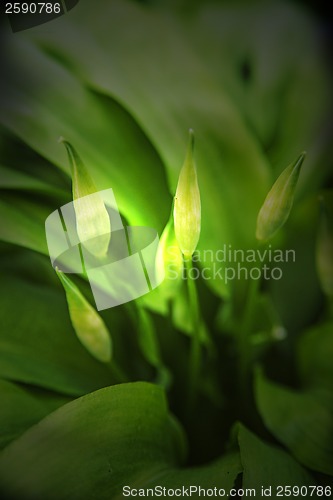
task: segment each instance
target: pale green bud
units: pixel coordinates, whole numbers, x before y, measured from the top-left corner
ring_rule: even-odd
[[[305,157],[306,152],[303,152],[296,161],[287,167],[281,174],[275,182],[268,194],[259,212],[257,220],[256,236],[258,240],[263,240],[265,241],[273,237],[276,232],[282,227],[288,218],[293,204],[294,196],[301,166]]]
[[[174,203],[174,225],[176,238],[182,252],[186,258],[191,257],[196,248],[199,239],[201,226],[201,208],[200,195],[195,164],[193,156],[194,142],[194,135],[192,130],[190,130],[188,149],[184,164],[180,172]]]
[[[111,361],[112,351],[112,346],[110,334],[104,322],[96,310],[90,304],[77,287],[67,276],[56,268],[57,274],[63,286],[66,293],[66,297],[70,316],[73,327],[79,340],[90,353],[94,357],[98,360],[105,363]]]
[[[322,204],[320,218],[319,232],[318,233],[316,254],[317,268],[318,273],[322,288],[324,292],[328,297],[333,298],[333,222],[330,218],[323,200],[321,200]]]
[[[161,235],[156,256],[156,269],[157,279],[159,282],[164,278],[163,283],[159,286],[159,290],[165,298],[172,298],[176,293],[181,282],[183,268],[184,266],[182,254],[176,239],[174,228],[173,211],[173,207],[168,221]]]
[[[111,237],[111,224],[109,215],[103,200],[85,166],[72,145],[67,141],[60,137],[59,141],[64,143],[67,150],[72,172],[72,183],[73,201],[76,219],[76,226],[79,239],[84,248],[96,257],[100,258],[104,257],[107,253]]]

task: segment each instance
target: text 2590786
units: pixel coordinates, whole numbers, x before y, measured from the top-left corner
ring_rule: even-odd
[[[58,14],[62,12],[62,7],[60,3],[42,2],[7,2],[5,5],[5,13],[8,14]]]

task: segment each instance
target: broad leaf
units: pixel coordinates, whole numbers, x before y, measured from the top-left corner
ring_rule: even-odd
[[[1,278],[3,285],[0,289],[1,312],[0,355],[0,377],[35,385],[72,395],[81,395],[113,383],[114,379],[109,368],[103,365],[91,357],[77,339],[70,321],[64,293],[60,284],[56,287],[51,278],[46,279],[47,273],[53,274],[52,268],[48,269],[42,257],[34,254],[25,260],[25,254],[15,254],[11,249],[9,263],[7,261],[8,255],[2,254]]]
[[[8,381],[0,379],[0,398],[1,402],[0,421],[0,447],[1,449],[20,436],[23,432],[60,406],[68,402],[69,398],[42,391],[41,394],[34,390],[23,387]]]
[[[3,124],[47,159],[69,174],[68,162],[64,149],[56,140],[62,135],[73,144],[80,153],[99,190],[112,187],[120,210],[131,223],[149,225],[161,229],[169,211],[171,205],[161,161],[141,130],[126,110],[114,101],[87,90],[68,70],[50,59],[34,47],[23,37],[16,38],[10,37],[8,41],[7,77],[5,87],[6,101],[2,102]],[[39,85],[35,85],[35,73],[39,74]],[[17,75],[22,72],[26,75],[24,80]],[[26,51],[26,58],[21,58],[22,50]],[[48,93],[40,92],[40,88],[46,88]],[[28,113],[22,110],[28,108],[32,111]]]
[[[325,387],[333,392],[333,322],[328,322],[321,325],[314,327],[302,335],[299,339],[298,343],[297,356],[298,366],[303,383],[309,386],[318,386]]]
[[[241,469],[238,454],[232,454],[209,466],[191,469],[179,469],[184,460],[184,436],[178,424],[168,413],[163,391],[155,385],[144,383],[120,385],[99,390],[64,406],[46,418],[5,449],[0,456],[0,483],[6,495],[37,500],[97,498],[101,500],[123,498],[123,487],[146,488],[158,485],[172,488],[196,484],[206,488],[215,486],[229,490]]]
[[[16,195],[11,195],[7,193],[2,193],[0,203],[1,220],[0,229],[0,239],[7,242],[16,244],[42,253],[47,254],[47,248],[44,225],[46,217],[52,210],[48,209],[44,204],[27,197],[24,199]]]
[[[255,497],[263,497],[262,488],[267,492],[271,492],[270,498],[275,499],[279,498],[278,491],[278,487],[311,486],[316,484],[314,478],[293,458],[284,450],[274,445],[265,442],[242,425],[240,425],[238,435],[242,464],[244,469],[242,489],[255,489]]]
[[[91,13],[88,4],[83,3],[70,18],[62,19],[60,30],[55,29],[48,33],[37,28],[30,34],[51,57],[47,58],[26,41],[20,40],[22,45],[15,47],[11,40],[11,58],[13,65],[24,49],[29,51],[29,68],[24,68],[30,75],[37,66],[42,79],[41,84],[49,89],[47,99],[38,93],[38,102],[29,83],[12,82],[8,92],[13,95],[7,104],[4,122],[10,129],[58,165],[63,162],[49,139],[61,128],[65,129],[62,133],[76,145],[99,186],[113,187],[121,210],[129,220],[151,224],[158,219],[164,225],[167,218],[163,214],[170,209],[156,156],[154,160],[152,151],[156,148],[167,168],[170,190],[173,195],[186,148],[186,136],[189,126],[194,128],[197,138],[197,152],[198,180],[202,197],[202,235],[199,246],[217,251],[224,242],[249,245],[253,242],[256,216],[268,187],[268,167],[257,141],[249,133],[240,115],[227,95],[184,36],[177,22],[156,11],[148,14],[146,10],[132,3],[123,2],[100,2],[94,13],[95,24],[91,24]],[[113,102],[95,94],[87,93],[69,72],[59,65],[59,60],[89,85],[111,97],[126,107],[152,143],[144,154],[132,137],[129,141],[128,120],[125,128],[114,130],[120,111]],[[212,276],[209,284],[223,295],[228,293],[224,281],[213,275],[214,267],[209,258],[205,264]],[[34,117],[21,114],[23,104],[35,110]],[[94,123],[94,131],[81,116],[89,116],[89,123]],[[125,38],[123,31],[123,21],[127,27]],[[135,163],[128,160],[127,155],[135,159]],[[122,143],[122,155],[117,156]],[[109,113],[105,117],[106,102]],[[140,141],[144,143],[142,131]],[[40,126],[44,132],[40,135]]]
[[[256,398],[259,411],[267,427],[277,439],[287,447],[300,463],[313,470],[333,475],[333,406],[332,401],[328,399],[328,404],[324,404],[322,398],[315,392],[307,391],[299,392],[270,381],[258,370],[256,378]]]
[[[63,195],[63,192],[54,186],[25,173],[12,168],[6,166],[0,165],[0,188],[8,190],[22,190],[32,192],[37,192],[46,193],[54,196],[57,194]]]
[[[293,2],[262,2],[254,0],[250,2],[200,2],[200,8],[196,5],[192,14],[182,18],[182,27],[209,69],[227,92],[243,115],[249,127],[259,139],[271,162],[275,179],[292,158],[305,148],[310,152],[300,180],[300,189],[314,190],[329,173],[331,167],[332,143],[330,133],[332,121],[332,78],[330,72],[330,62],[325,53],[321,27],[311,12]]]

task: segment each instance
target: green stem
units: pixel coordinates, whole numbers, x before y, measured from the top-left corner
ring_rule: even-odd
[[[192,258],[185,259],[187,274],[187,281],[190,315],[192,322],[192,332],[189,365],[189,410],[193,406],[195,399],[200,372],[201,364],[200,326],[200,312],[197,291],[194,281],[190,276],[193,268]]]
[[[125,383],[130,381],[130,380],[126,373],[117,364],[113,359],[108,365],[109,368],[112,375],[115,379],[117,384],[118,383]]]
[[[239,372],[241,386],[247,391],[247,384],[250,372],[251,360],[251,346],[249,342],[251,330],[252,317],[254,306],[258,291],[260,282],[260,279],[253,280],[253,278],[249,284],[247,292],[243,318],[240,327],[239,347],[240,351],[240,374]]]
[[[258,293],[260,287],[261,279],[251,279],[248,286],[246,293],[243,318],[240,325],[239,340],[239,378],[241,391],[243,392],[245,397],[248,392],[248,385],[251,369],[251,355],[252,351],[250,342],[250,337],[253,318],[253,312]],[[267,246],[259,243],[257,247]],[[262,262],[262,267],[266,261]]]
[[[328,314],[327,312],[328,318],[329,320],[333,320],[333,297],[328,297],[327,302],[327,308]]]

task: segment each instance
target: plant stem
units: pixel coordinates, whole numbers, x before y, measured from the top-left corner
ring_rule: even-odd
[[[333,319],[333,297],[328,297],[327,312],[328,310],[327,316],[328,314],[328,319]]]
[[[249,376],[251,361],[251,346],[249,341],[251,330],[252,315],[255,302],[257,295],[260,282],[260,279],[251,279],[249,284],[247,293],[243,319],[241,323],[240,330],[239,344],[240,352],[240,372],[239,374],[241,387],[247,392],[247,384]]]
[[[122,367],[121,369],[113,359],[108,365],[109,368],[112,375],[116,380],[116,383],[125,383],[130,381],[129,377],[128,377],[122,369]]]
[[[197,291],[194,281],[190,276],[190,275],[193,268],[192,257],[185,259],[187,274],[187,282],[190,314],[192,322],[192,332],[189,365],[189,390],[188,397],[189,403],[188,402],[189,411],[193,406],[197,389],[198,381],[200,372],[201,362],[200,330],[200,312]]]

